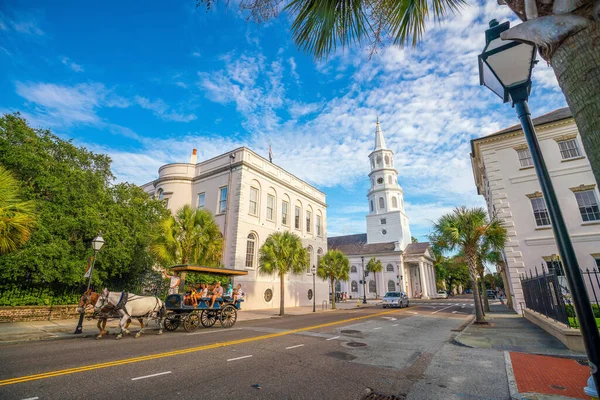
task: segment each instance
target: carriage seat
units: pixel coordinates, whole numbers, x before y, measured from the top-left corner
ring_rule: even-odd
[[[223,298],[222,298],[224,302],[233,302],[233,297],[227,296],[223,296]]]

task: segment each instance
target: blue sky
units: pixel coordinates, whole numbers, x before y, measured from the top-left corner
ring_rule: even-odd
[[[432,221],[457,205],[483,205],[483,199],[476,194],[469,159],[469,140],[517,123],[514,111],[478,84],[477,57],[484,45],[484,32],[490,19],[514,20],[508,8],[496,5],[496,1],[470,2],[460,16],[451,17],[440,25],[429,22],[425,40],[416,48],[385,47],[370,58],[367,47],[341,50],[322,63],[297,50],[289,35],[291,16],[284,14],[263,26],[248,22],[235,5],[214,7],[209,11],[195,7],[195,1],[94,2],[68,1],[49,2],[0,0],[0,113],[20,111],[34,127],[43,127],[93,150],[111,155],[117,180],[142,184],[156,178],[158,166],[171,162],[187,162],[192,148],[197,148],[202,160],[243,145],[267,156],[268,140],[273,144],[274,162],[327,193],[328,232],[330,236],[364,232],[368,185],[368,155],[374,144],[375,119],[379,116],[388,146],[396,152],[396,161],[413,235],[424,241]],[[551,69],[542,60],[534,69],[534,85],[530,106],[535,116],[566,105]]]

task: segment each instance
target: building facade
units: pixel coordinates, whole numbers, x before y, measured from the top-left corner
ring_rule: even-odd
[[[486,199],[489,215],[496,215],[502,219],[508,231],[508,239],[504,252],[514,307],[519,311],[524,300],[519,277],[524,274],[541,272],[542,268],[556,272],[562,285],[567,285],[554,237],[548,213],[526,141],[520,126],[514,126],[485,137],[472,140],[472,166],[478,193]],[[600,217],[598,188],[573,118],[567,107],[534,119],[538,140],[581,268],[591,270],[600,266]]]
[[[247,148],[242,147],[205,161],[197,162],[195,148],[189,163],[167,164],[158,169],[159,175],[157,179],[142,186],[147,193],[163,200],[169,210],[173,212],[186,204],[211,211],[224,236],[223,263],[227,268],[248,270],[248,275],[235,278],[235,283],[241,283],[246,295],[245,309],[279,308],[279,276],[259,274],[258,263],[259,249],[271,233],[289,231],[298,235],[310,253],[311,265],[317,264],[318,260],[327,250],[326,200],[325,194]],[[288,307],[312,305],[313,276],[308,273],[300,275],[287,275],[285,285],[285,303]],[[328,291],[327,283],[317,278],[316,287],[316,300],[321,301],[327,299]]]
[[[373,298],[377,294],[381,295],[388,291],[403,291],[413,298],[419,297],[430,298],[435,297],[436,291],[435,271],[433,267],[433,258],[430,252],[429,243],[411,243],[409,220],[404,208],[404,193],[398,182],[398,173],[394,165],[394,152],[386,147],[384,136],[378,120],[376,127],[374,149],[369,155],[371,169],[369,175],[370,187],[367,193],[369,212],[366,217],[367,233],[328,238],[328,248],[341,250],[349,259],[351,266],[349,281],[336,283],[336,291],[346,292],[353,298]],[[372,256],[381,261],[383,266],[383,271],[367,276],[362,285],[364,268]]]

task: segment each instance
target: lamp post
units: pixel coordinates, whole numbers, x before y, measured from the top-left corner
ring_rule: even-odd
[[[313,276],[313,312],[316,312],[316,289],[315,282],[317,269],[315,265],[314,264],[311,268],[311,272]]]
[[[486,86],[506,102],[510,100],[517,113],[528,145],[549,214],[554,235],[573,300],[588,358],[596,388],[600,387],[600,373],[598,369],[600,361],[600,337],[589,298],[571,241],[536,135],[527,101],[531,87],[531,72],[535,63],[536,47],[530,44],[509,40],[503,41],[500,36],[511,27],[509,21],[499,24],[495,19],[489,23],[490,28],[485,32],[486,44],[482,53],[478,56],[479,66],[480,84]]]
[[[92,245],[94,252],[94,257],[93,257],[89,272],[89,277],[88,281],[87,290],[89,290],[91,285],[92,276],[93,270],[95,263],[96,258],[98,253],[103,246],[105,242],[102,236],[101,231],[92,241]],[[81,311],[79,321],[74,334],[82,334],[82,326],[84,315],[85,310]]]
[[[367,304],[366,291],[366,277],[364,263],[364,256],[361,256],[362,269],[363,273],[363,304]]]

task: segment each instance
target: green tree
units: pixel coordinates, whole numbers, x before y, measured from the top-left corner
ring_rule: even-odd
[[[211,212],[205,209],[196,209],[187,204],[177,210],[174,215],[162,221],[159,230],[155,235],[150,249],[164,267],[168,267],[178,264],[192,264],[215,267],[220,265],[223,241],[221,231]]]
[[[431,241],[435,243],[439,248],[448,251],[461,251],[464,255],[473,285],[474,299],[477,323],[485,323],[477,282],[478,272],[478,253],[483,240],[493,248],[499,250],[503,248],[506,240],[506,229],[497,218],[488,219],[486,211],[482,208],[478,207],[470,209],[464,206],[455,208],[453,212],[440,217],[433,227],[433,232],[430,236]]]
[[[418,239],[413,236],[411,236],[411,243],[418,243]]]
[[[17,250],[28,240],[31,235],[36,219],[33,201],[24,201],[21,197],[21,186],[12,173],[0,165],[0,255],[8,254]]]
[[[369,261],[366,266],[366,270],[369,272],[373,273],[375,285],[376,293],[376,300],[378,297],[377,284],[376,277],[376,273],[380,272],[383,270],[383,266],[380,260],[378,260],[374,257],[372,257]]]
[[[284,300],[285,292],[284,283],[286,274],[299,274],[308,270],[309,266],[309,253],[302,245],[301,238],[292,233],[287,231],[274,233],[268,236],[265,242],[261,247],[259,251],[260,256],[259,263],[259,273],[270,275],[277,274],[280,278],[280,316],[284,316]]]
[[[329,250],[320,260],[317,271],[317,275],[324,280],[328,279],[330,283],[332,308],[336,309],[334,285],[335,281],[347,281],[349,277],[350,266],[349,261],[345,255],[340,250]]]

